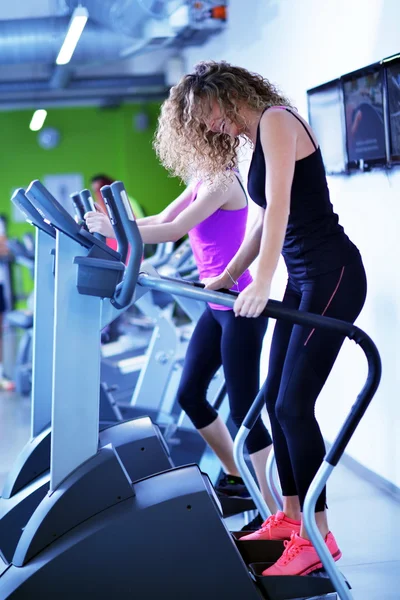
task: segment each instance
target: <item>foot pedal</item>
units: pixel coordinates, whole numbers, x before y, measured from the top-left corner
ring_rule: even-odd
[[[222,494],[216,494],[221,504],[223,512],[223,516],[226,517],[232,516],[256,509],[254,502],[251,498],[244,498],[229,496]]]
[[[259,563],[274,563],[280,558],[285,549],[283,541],[275,540],[245,540],[241,541],[241,537],[246,536],[248,532],[238,531],[240,532],[231,532],[231,534],[234,538],[238,549],[242,557],[246,564]]]
[[[324,569],[316,571],[309,575],[303,576],[262,576],[262,572],[273,564],[272,562],[254,563],[249,565],[250,568],[260,589],[265,597],[275,600],[309,600],[313,599],[334,600],[336,592],[332,583]],[[332,599],[329,597],[333,595]]]

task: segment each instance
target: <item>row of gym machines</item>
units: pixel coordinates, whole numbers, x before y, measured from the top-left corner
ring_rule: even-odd
[[[341,600],[352,598],[349,586],[335,565],[316,527],[314,513],[316,499],[346,447],[380,382],[380,357],[373,342],[361,329],[344,322],[283,308],[280,302],[269,301],[264,315],[308,326],[330,328],[355,341],[367,356],[368,378],[350,413],[309,489],[304,508],[305,526],[326,570],[306,577],[260,577],[261,571],[284,551],[282,542],[240,542],[240,534],[231,534],[224,523],[220,501],[207,475],[195,464],[174,467],[159,428],[147,416],[103,427],[99,418],[100,358],[100,330],[150,290],[233,307],[233,294],[205,291],[201,285],[161,277],[151,265],[141,264],[142,243],[123,185],[118,181],[103,191],[120,247],[129,243],[131,251],[126,268],[119,252],[114,252],[78,224],[37,180],[26,189],[15,192],[13,199],[36,227],[35,292],[35,318],[33,336],[33,395],[31,452],[27,447],[14,468],[14,491],[0,501],[0,599],[61,598],[136,598],[249,599],[281,600],[330,597],[337,592]],[[261,398],[259,394],[239,431],[236,449],[238,453],[261,410]],[[38,475],[35,465],[48,452],[40,446],[40,435],[51,424],[50,469]]]
[[[158,423],[169,446],[175,464],[199,463],[208,473],[213,483],[217,481],[220,471],[218,464],[211,459],[212,453],[208,452],[206,446],[175,401],[189,335],[204,309],[204,302],[177,297],[179,307],[189,323],[180,328],[173,318],[175,299],[169,294],[155,291],[147,294],[131,307],[136,309],[133,327],[129,329],[129,312],[119,316],[126,317],[128,331],[114,342],[102,345],[100,397],[100,420],[105,423],[122,421],[145,413]],[[23,394],[30,393],[32,382],[32,341],[33,311],[13,311],[8,314],[8,319],[14,326],[23,329],[24,333],[20,340],[13,371],[17,382],[16,391]],[[196,271],[190,244],[185,240],[176,250],[171,243],[159,245],[155,254],[148,259],[148,264],[158,268],[167,277],[193,277]],[[226,395],[222,369],[220,369],[210,386],[209,399],[220,411],[225,420],[229,420],[229,409]],[[87,189],[73,196],[79,224],[84,225],[83,213],[93,209],[93,201]],[[230,515],[254,508],[253,501],[223,498],[225,514]],[[25,248],[25,244],[20,243],[12,250],[25,267],[34,270],[34,255]],[[51,295],[51,288],[42,292]]]

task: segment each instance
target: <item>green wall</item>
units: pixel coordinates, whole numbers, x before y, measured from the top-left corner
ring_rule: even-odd
[[[33,110],[0,112],[0,130],[1,134],[0,157],[0,211],[12,216],[10,197],[12,190],[16,187],[26,187],[32,179],[40,179],[47,175],[55,174],[82,173],[87,187],[92,175],[103,172],[115,179],[119,179],[124,182],[128,192],[142,204],[149,215],[159,211],[182,191],[178,181],[168,176],[167,172],[160,166],[152,148],[152,139],[158,116],[159,106],[156,102],[145,106],[146,111],[150,118],[150,125],[148,131],[136,132],[134,126],[134,114],[144,109],[138,105],[126,105],[116,109],[103,109],[91,107],[73,108],[49,108],[45,126],[54,127],[60,131],[61,140],[57,148],[50,150],[41,149],[37,141],[37,133],[29,131],[29,125]],[[28,226],[23,223],[14,223],[10,218],[9,236],[18,235],[27,230]]]

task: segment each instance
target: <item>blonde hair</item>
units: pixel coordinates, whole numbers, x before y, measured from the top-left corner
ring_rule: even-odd
[[[246,138],[246,123],[240,109],[245,106],[256,111],[271,106],[292,106],[288,99],[280,93],[274,85],[260,75],[224,62],[207,61],[198,63],[195,67],[193,73],[185,75],[177,85],[171,88],[169,98],[163,103],[154,142],[154,147],[162,163],[170,172],[186,181],[192,177],[215,183],[228,176],[231,168],[237,165],[240,138]],[[236,138],[224,133],[210,131],[205,122],[211,111],[215,100],[219,105],[222,117],[233,121],[242,133]]]

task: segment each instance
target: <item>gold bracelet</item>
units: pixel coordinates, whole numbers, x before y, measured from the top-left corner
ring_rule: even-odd
[[[227,268],[225,268],[226,273],[227,273],[231,280],[234,285],[237,285],[238,284],[237,280],[236,282]]]

